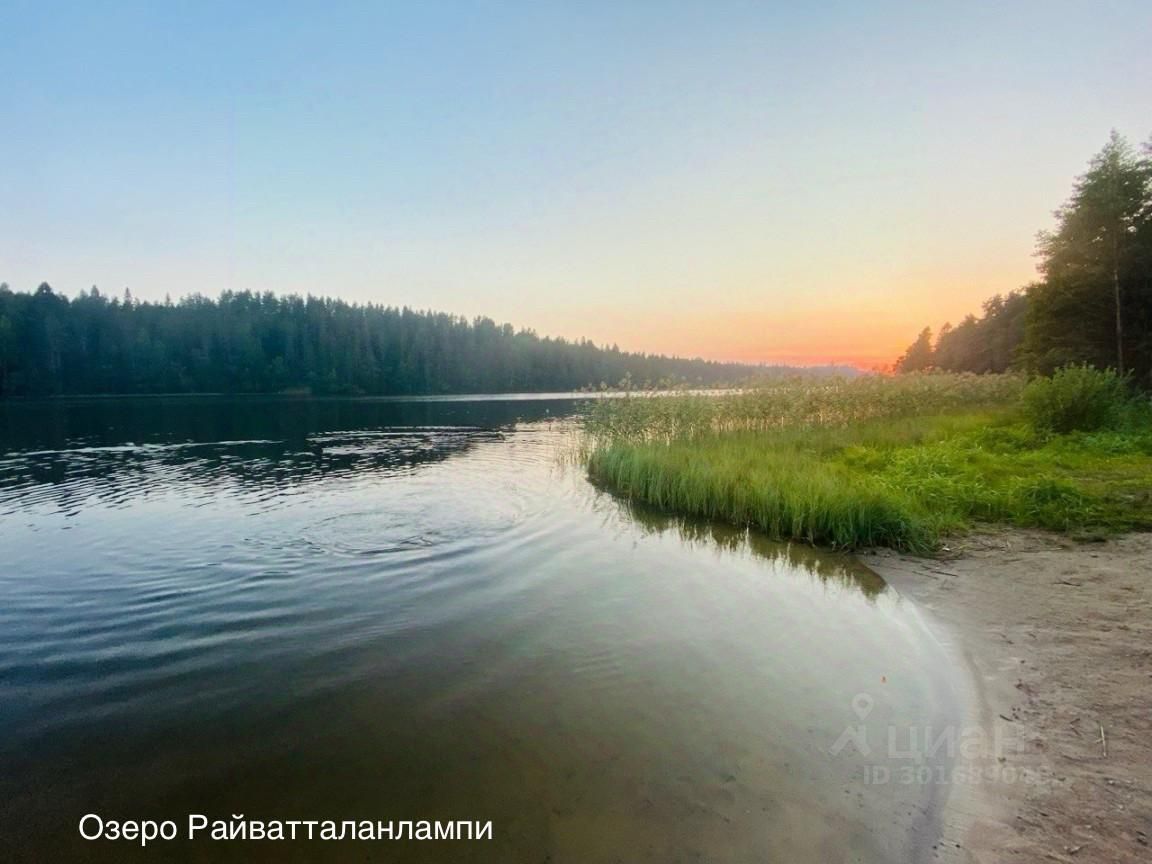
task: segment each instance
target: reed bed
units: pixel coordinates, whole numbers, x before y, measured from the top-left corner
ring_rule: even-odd
[[[1145,426],[1106,433],[1058,436],[1038,433],[1021,419],[1018,407],[1025,381],[1019,377],[929,374],[849,379],[797,379],[730,394],[637,394],[590,404],[584,423],[584,460],[593,482],[619,495],[670,512],[754,528],[773,538],[843,548],[886,546],[926,555],[939,548],[942,537],[980,521],[1028,525],[1075,533],[1152,526],[1152,432]]]
[[[909,375],[812,378],[802,377],[788,378],[721,395],[693,393],[631,393],[627,398],[600,400],[590,406],[583,428],[596,441],[668,441],[737,432],[759,432],[783,429],[846,426],[872,420],[980,410],[1007,405],[1019,399],[1027,380],[1022,376],[924,373]]]

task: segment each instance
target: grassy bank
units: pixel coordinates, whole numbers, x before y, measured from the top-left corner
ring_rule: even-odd
[[[942,536],[981,522],[1006,523],[1083,534],[1152,527],[1152,433],[1146,409],[1129,406],[1109,429],[1061,434],[1037,429],[1022,411],[1023,380],[1005,376],[926,375],[825,382],[797,381],[730,396],[639,396],[596,404],[586,420],[588,470],[594,481],[613,492],[670,511],[757,528],[772,537],[840,547],[887,546],[923,554],[936,550]]]

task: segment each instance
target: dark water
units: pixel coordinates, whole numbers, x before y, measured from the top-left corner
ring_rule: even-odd
[[[913,607],[852,560],[631,509],[597,490],[560,457],[571,444],[573,399],[492,400],[122,400],[0,407],[0,860],[246,860],[624,862],[906,861],[930,835],[939,792],[930,783],[868,782],[868,766],[886,763],[886,730],[941,726],[956,716],[945,661]],[[147,846],[78,839],[77,821],[90,811],[111,819],[174,819],[183,827],[190,812],[221,819],[492,820],[493,840],[480,842],[155,842]],[[864,720],[874,753],[833,749],[843,730]]]

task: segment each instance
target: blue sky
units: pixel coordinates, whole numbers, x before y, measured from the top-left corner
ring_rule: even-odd
[[[495,317],[550,333],[592,338],[638,349],[742,359],[879,362],[930,325],[974,311],[983,298],[1031,279],[1033,239],[1113,126],[1138,142],[1152,134],[1152,7],[1151,3],[832,3],[819,5],[709,2],[521,3],[29,3],[0,0],[0,166],[0,280],[28,289],[45,280],[69,294],[90,286],[147,297],[237,289],[307,292]]]

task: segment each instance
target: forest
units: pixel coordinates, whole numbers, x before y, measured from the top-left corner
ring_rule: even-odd
[[[946,323],[935,336],[926,327],[896,363],[896,371],[909,372],[934,369],[983,373],[1018,370],[1045,375],[1066,365],[1080,364],[1113,369],[1146,389],[1152,387],[1152,140],[1138,151],[1114,131],[1103,149],[1093,157],[1086,172],[1076,180],[1071,196],[1055,213],[1055,228],[1039,233],[1037,248],[1039,279],[1020,290],[986,301],[981,316],[970,315],[954,327]]]
[[[553,339],[484,318],[471,320],[447,314],[313,297],[227,292],[214,299],[194,295],[175,302],[139,302],[130,295],[110,298],[94,288],[70,299],[43,283],[33,292],[16,292],[0,283],[0,397],[36,397],[65,395],[190,393],[311,393],[323,395],[395,395],[572,390],[631,382],[638,386],[670,383],[715,386],[772,370],[768,367],[631,353],[581,340]]]

